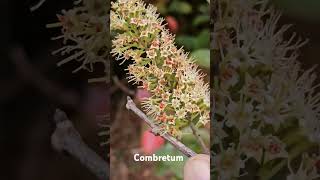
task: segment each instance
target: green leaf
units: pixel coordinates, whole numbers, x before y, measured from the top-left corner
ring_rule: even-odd
[[[191,55],[194,59],[195,58],[197,64],[202,67],[205,68],[209,69],[210,67],[210,50],[208,49],[199,49],[197,50],[192,52]]]
[[[177,36],[176,39],[177,44],[181,46],[184,46],[185,49],[190,51],[190,50],[194,49],[197,42],[197,39],[196,38],[191,36],[181,35],[182,36]]]
[[[176,12],[180,14],[190,14],[192,11],[192,7],[188,2],[180,1],[176,1],[178,0],[174,1],[170,4],[169,8],[169,12]]]
[[[192,24],[194,25],[192,26],[198,26],[202,24],[208,23],[210,19],[209,15],[200,15],[198,16],[194,19]]]
[[[196,40],[196,44],[194,49],[209,48],[210,40],[210,33],[208,29],[204,29],[204,30],[200,32],[201,33],[197,36]]]
[[[209,14],[210,8],[210,6],[206,3],[202,3],[204,4],[201,4],[198,8],[199,11],[203,14]]]
[[[176,43],[180,46],[184,46],[185,50],[190,51],[198,49],[207,48],[209,48],[210,40],[210,33],[208,29],[204,29],[204,30],[200,32],[197,36],[191,36],[181,35],[176,37]]]

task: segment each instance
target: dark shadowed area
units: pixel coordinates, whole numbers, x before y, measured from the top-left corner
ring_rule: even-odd
[[[22,1],[4,0],[0,2],[2,22],[0,32],[1,49],[0,57],[1,61],[0,118],[1,122],[0,131],[1,172],[0,179],[5,180],[61,180],[74,179],[81,180],[97,178],[75,159],[66,153],[59,153],[52,148],[50,139],[55,127],[53,120],[55,109],[59,108],[65,111],[73,122],[85,142],[101,156],[107,159],[107,148],[99,145],[104,140],[97,135],[102,129],[99,125],[96,115],[107,111],[107,89],[105,84],[88,84],[87,80],[92,74],[82,71],[76,74],[70,72],[77,67],[76,63],[57,68],[56,64],[62,57],[51,55],[51,51],[60,48],[61,42],[49,40],[50,38],[59,35],[59,29],[47,29],[46,24],[57,21],[56,14],[67,8],[72,6],[72,1],[47,1],[37,10],[31,13],[29,8],[38,2],[28,0]]]

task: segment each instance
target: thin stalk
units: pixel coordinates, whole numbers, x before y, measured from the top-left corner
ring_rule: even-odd
[[[191,121],[190,126],[191,130],[192,129],[193,134],[195,137],[197,141],[201,146],[203,153],[208,154],[209,156],[210,152],[209,149],[208,149],[200,135],[197,128],[195,126]]]

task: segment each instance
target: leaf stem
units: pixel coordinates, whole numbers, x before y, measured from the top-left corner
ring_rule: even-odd
[[[190,122],[190,127],[193,133],[193,134],[195,137],[197,141],[201,146],[203,153],[208,154],[209,156],[210,152],[205,144],[198,131],[198,130],[192,122]]]

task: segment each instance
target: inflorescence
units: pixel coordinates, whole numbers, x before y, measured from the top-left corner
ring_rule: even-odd
[[[209,109],[210,105],[208,85],[203,82],[203,74],[199,72],[194,62],[182,48],[178,49],[174,43],[175,37],[168,32],[162,20],[153,5],[145,5],[141,0],[120,0],[112,3],[110,18],[111,20],[111,30],[117,32],[117,34],[112,42],[113,46],[111,53],[122,63],[126,61],[132,62],[128,68],[129,79],[140,87],[148,91],[152,95],[143,102],[143,106],[149,116],[151,116],[156,124],[161,128],[162,132],[167,132],[176,137],[181,136],[181,129],[193,123],[198,127],[205,125],[209,120]]]

